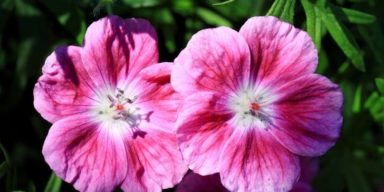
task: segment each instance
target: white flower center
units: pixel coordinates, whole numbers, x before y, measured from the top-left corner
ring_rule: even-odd
[[[267,89],[259,88],[253,88],[252,86],[248,86],[239,90],[235,94],[231,96],[229,101],[231,110],[234,111],[235,115],[233,119],[232,118],[233,122],[236,127],[241,127],[246,129],[251,128],[257,127],[256,128],[268,129],[268,125],[271,123],[273,111],[271,105],[274,99],[273,95],[271,95]]]
[[[133,132],[139,131],[139,125],[144,118],[145,121],[147,115],[144,114],[135,102],[137,100],[137,96],[133,95],[132,93],[128,94],[121,89],[117,88],[115,92],[109,91],[103,91],[99,93],[98,97],[98,101],[95,105],[93,111],[96,117],[99,121],[103,123],[107,123],[108,125],[113,126],[119,127],[123,124],[128,124]]]

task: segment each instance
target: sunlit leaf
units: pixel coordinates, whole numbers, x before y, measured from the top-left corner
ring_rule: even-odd
[[[49,179],[49,181],[48,181],[44,190],[44,192],[60,192],[61,184],[62,184],[62,180],[53,173],[52,173]]]
[[[294,11],[296,0],[276,0],[272,5],[268,12],[267,11],[267,15],[276,16],[283,20],[287,21],[288,22],[293,23],[294,13],[295,13]]]
[[[318,15],[320,14],[319,12],[315,6],[307,0],[301,0],[306,16],[307,31],[313,40],[316,46],[319,51],[321,50],[321,43],[322,25],[321,16]]]
[[[130,5],[130,6],[135,8],[152,7],[158,5],[161,3],[161,0],[122,0],[126,5]],[[182,1],[184,0],[180,0]]]
[[[199,7],[198,9],[197,7],[196,13],[199,17],[207,23],[212,25],[219,26],[225,26],[232,27],[232,26],[231,22],[230,22],[221,16],[214,12],[210,10],[205,8]]]
[[[78,45],[81,45],[83,41],[85,34],[86,30],[86,26],[85,22],[81,22],[81,27],[80,31],[76,37],[76,41]]]
[[[380,96],[379,95],[377,92],[373,92],[367,99],[365,102],[364,107],[367,109],[373,108],[372,107],[375,103],[376,105],[376,103]]]
[[[194,1],[190,0],[180,0],[176,1],[172,1],[173,5],[173,9],[179,13],[183,15],[187,15],[192,13],[196,11],[195,10],[190,8],[194,7]]]
[[[362,86],[360,85],[356,88],[355,92],[353,105],[352,110],[355,114],[356,113],[360,112],[361,106],[362,89]]]
[[[229,0],[221,2],[220,2],[212,4],[212,5],[216,6],[225,5],[235,1],[236,0]]]
[[[365,71],[365,66],[364,62],[363,57],[357,45],[352,37],[346,34],[351,33],[342,25],[344,24],[340,23],[334,14],[330,9],[326,10],[323,9],[321,14],[322,18],[323,21],[327,29],[332,37],[344,53],[351,61],[354,66],[358,69],[362,71]]]
[[[384,79],[382,78],[376,78],[375,81],[377,87],[380,92],[380,93],[384,95]]]

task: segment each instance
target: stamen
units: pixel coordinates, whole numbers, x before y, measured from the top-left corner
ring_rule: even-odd
[[[124,109],[124,105],[119,104],[117,105],[116,106],[116,110],[120,111]]]
[[[115,100],[112,96],[108,94],[107,96],[110,101],[112,102],[116,101]]]
[[[259,110],[260,109],[260,105],[254,102],[252,102],[250,107],[253,112],[254,110],[254,112]]]

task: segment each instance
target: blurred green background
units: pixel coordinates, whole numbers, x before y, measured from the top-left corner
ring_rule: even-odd
[[[260,15],[274,15],[293,24],[297,27],[309,32],[319,50],[319,66],[317,72],[326,76],[341,86],[345,97],[344,110],[344,124],[341,137],[335,146],[320,160],[320,169],[313,184],[317,191],[350,191],[354,192],[377,191],[384,191],[384,42],[384,0],[275,0],[232,0],[225,2],[218,0],[85,0],[0,0],[0,159],[0,191],[73,191],[72,187],[52,176],[48,165],[44,162],[41,152],[42,145],[50,125],[34,110],[32,91],[46,57],[59,45],[67,44],[81,45],[86,28],[92,22],[106,15],[115,14],[125,18],[134,17],[147,19],[155,26],[159,39],[160,61],[172,61],[184,47],[192,34],[204,28],[219,26],[228,26],[237,30],[250,17]]]

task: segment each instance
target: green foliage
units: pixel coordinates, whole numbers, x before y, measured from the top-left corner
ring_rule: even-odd
[[[0,118],[2,125],[0,131],[1,150],[0,159],[0,191],[74,191],[72,187],[54,175],[44,161],[41,154],[41,147],[50,125],[33,109],[32,91],[45,59],[57,46],[64,44],[81,45],[88,24],[108,14],[115,14],[125,17],[147,18],[156,28],[159,40],[160,61],[172,61],[183,48],[194,33],[204,28],[220,26],[228,26],[237,30],[251,16],[272,15],[291,23],[297,27],[307,31],[317,47],[319,55],[319,64],[316,72],[326,76],[341,87],[344,96],[343,127],[341,136],[336,145],[320,159],[320,168],[314,183],[316,191],[377,191],[384,183],[384,32],[383,12],[384,0],[277,0],[273,1],[259,0],[181,0],[174,1],[162,0],[2,0],[0,5]]]
[[[53,173],[52,173],[44,190],[44,192],[60,192],[60,188],[62,183],[62,180]]]
[[[283,20],[287,21],[288,22],[293,23],[294,11],[296,0],[276,0],[272,5],[267,14],[267,15],[276,16]]]

